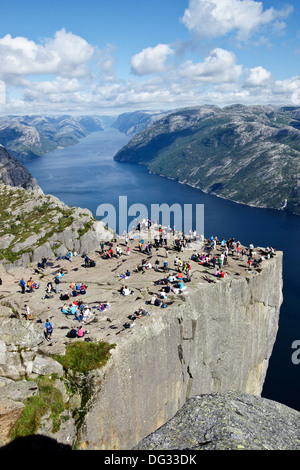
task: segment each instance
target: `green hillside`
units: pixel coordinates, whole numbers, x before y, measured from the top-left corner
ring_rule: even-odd
[[[249,107],[237,105],[224,108],[212,107],[189,108],[171,112],[159,119],[142,132],[137,135],[115,156],[116,160],[145,164],[150,171],[196,187],[206,192],[238,202],[259,207],[266,207],[286,210],[300,215],[300,108],[277,108],[270,106],[257,106]]]

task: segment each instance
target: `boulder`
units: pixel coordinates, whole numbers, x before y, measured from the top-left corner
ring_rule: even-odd
[[[10,399],[16,401],[23,401],[27,398],[33,396],[38,395],[39,391],[37,384],[33,381],[28,381],[25,380],[21,381],[10,381],[4,386],[0,388],[0,400],[5,398]]]
[[[20,320],[16,318],[10,318],[0,317],[0,333],[2,341],[8,345],[12,345],[24,349],[33,349],[37,347],[40,343],[44,341],[44,333],[42,328],[33,323],[29,321],[24,320]]]
[[[57,374],[60,378],[63,374],[63,368],[61,364],[60,364],[56,361],[50,358],[44,358],[40,356],[36,356],[33,362],[32,368],[32,372],[39,375],[46,375]]]
[[[12,429],[17,421],[21,415],[24,405],[22,402],[18,402],[8,398],[0,398],[0,446],[7,444],[10,440],[9,436]]]
[[[192,398],[162,427],[142,440],[133,450],[232,450],[300,450],[300,416],[299,412],[279,403],[253,395],[236,392],[226,392],[196,396]]]

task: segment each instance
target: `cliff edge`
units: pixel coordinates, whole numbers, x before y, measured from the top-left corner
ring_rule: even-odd
[[[123,253],[116,256],[115,242],[113,248],[114,256],[108,257],[110,244],[88,254],[95,262],[95,267],[88,267],[80,256],[75,256],[72,261],[49,259],[39,275],[33,267],[18,266],[2,272],[2,296],[0,303],[0,330],[2,337],[0,348],[0,375],[3,381],[3,395],[6,387],[18,386],[20,379],[37,379],[39,374],[58,373],[58,386],[61,391],[69,381],[62,368],[48,362],[54,353],[64,356],[68,346],[78,342],[85,343],[85,339],[98,344],[106,342],[114,346],[106,366],[78,378],[79,388],[75,391],[69,385],[64,396],[68,411],[73,417],[80,413],[80,423],[73,424],[73,430],[62,428],[59,434],[59,442],[66,444],[76,442],[79,449],[92,450],[128,450],[169,421],[187,401],[197,395],[235,391],[260,396],[277,332],[280,307],[282,300],[282,252],[249,269],[246,259],[230,254],[224,268],[225,278],[215,277],[213,266],[208,262],[205,266],[191,257],[197,252],[205,254],[210,245],[187,244],[183,252],[177,250],[176,236],[169,239],[168,273],[161,267],[165,258],[165,247],[160,245],[152,256],[139,246],[144,234],[136,232],[129,240],[130,255],[124,254],[125,240],[118,240]],[[84,283],[87,287],[86,294],[78,299],[89,308],[89,314],[83,326],[85,338],[70,338],[68,334],[73,324],[79,325],[74,316],[62,314],[61,308],[64,302],[59,295],[69,294],[67,304],[72,302],[71,284]],[[173,279],[171,290],[164,301],[167,307],[163,308],[148,303],[155,293],[159,297],[164,286],[162,282],[170,275],[176,278],[179,272],[174,262],[178,254],[183,261],[191,262],[190,279],[186,278],[182,291],[175,288],[177,281]],[[16,344],[17,331],[24,331],[34,325],[40,332],[36,349],[25,351]],[[22,294],[18,283],[21,278],[28,279],[32,276],[40,284],[37,290]],[[47,284],[61,270],[64,274],[60,279],[60,294],[53,292],[46,296]],[[9,412],[4,410],[2,419],[10,417],[8,430],[14,426],[15,415],[22,412],[20,402],[17,411],[11,398]],[[52,322],[54,329],[52,341],[46,341],[42,334],[47,317]],[[35,318],[31,321],[24,320],[24,304],[28,304]],[[50,418],[44,417],[43,432],[51,436],[48,425]],[[121,284],[126,284],[131,294],[121,295]],[[4,329],[8,326],[16,333],[4,338]],[[141,307],[147,314],[131,318]],[[218,256],[223,249],[218,244],[213,254]],[[255,258],[260,259],[261,248],[255,248]],[[103,311],[99,306],[107,301],[110,307]],[[156,259],[160,260],[159,270],[153,268]],[[153,267],[144,268],[147,260]],[[157,232],[150,233],[152,241]],[[7,433],[2,443],[7,442]],[[128,270],[130,275],[123,278]]]
[[[141,439],[166,423],[191,397],[201,394],[220,393],[230,390],[260,395],[278,329],[279,312],[282,301],[282,253],[277,253],[276,258],[269,260],[261,270],[238,275],[233,269],[222,282],[208,283],[194,274],[193,281],[182,295],[178,296],[173,304],[144,319],[118,337],[117,347],[112,353],[112,357],[105,370],[101,386],[95,393],[91,408],[87,413],[81,439],[83,448],[112,449],[126,449],[134,447]],[[128,312],[124,304],[123,310]]]

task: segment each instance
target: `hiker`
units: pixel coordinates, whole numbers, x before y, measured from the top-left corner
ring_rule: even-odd
[[[60,281],[58,276],[55,276],[54,280],[55,286],[55,293],[58,294],[60,293],[60,289],[59,287]]]
[[[48,341],[52,339],[53,326],[52,325],[50,321],[48,320],[50,319],[46,319],[46,322],[44,328],[45,326],[45,334],[46,338]]]
[[[24,307],[26,310],[26,320],[30,320],[35,318],[31,315],[31,312],[29,307],[26,303],[24,306]]]
[[[22,278],[20,282],[20,283],[22,294],[25,294],[26,283],[25,282],[23,278]]]

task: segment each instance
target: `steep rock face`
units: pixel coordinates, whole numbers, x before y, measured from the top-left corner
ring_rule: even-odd
[[[130,112],[122,114],[116,119],[112,126],[116,128],[120,131],[128,135],[133,135],[140,132],[146,128],[158,117],[163,113],[158,113],[146,111],[137,111],[135,112]]]
[[[300,450],[300,413],[279,403],[252,395],[234,392],[228,392],[221,394],[202,395],[191,398],[176,414],[172,419],[158,430],[141,441],[133,450],[191,450],[195,451],[202,450]]]
[[[131,449],[147,435],[153,432],[168,421],[191,397],[202,394],[221,393],[228,390],[260,395],[277,332],[280,306],[282,302],[282,254],[278,254],[260,273],[237,277],[220,284],[195,286],[187,295],[183,296],[181,305],[165,309],[163,315],[153,316],[137,337],[133,329],[120,339],[95,393],[90,410],[87,414],[81,437],[82,448],[97,449]]]
[[[105,229],[103,224],[97,221],[89,210],[68,206],[52,195],[46,195],[41,191],[31,191],[6,185],[0,183],[0,217],[1,221],[0,236],[0,259],[4,265],[27,266],[31,263],[40,261],[42,257],[65,256],[69,250],[81,254],[98,248],[100,239],[112,238],[111,232]]]
[[[0,182],[10,186],[19,187],[30,190],[34,190],[38,191],[42,194],[42,190],[39,187],[35,179],[23,165],[18,162],[18,160],[8,153],[5,148],[0,145]]]

